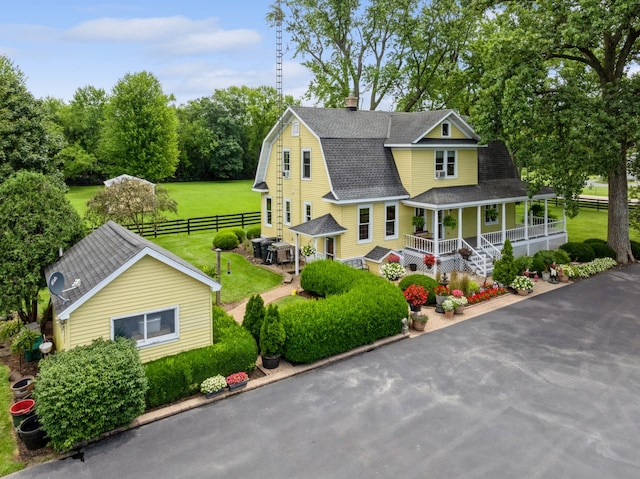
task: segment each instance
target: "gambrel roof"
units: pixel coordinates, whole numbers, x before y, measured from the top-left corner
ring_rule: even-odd
[[[80,286],[62,294],[70,301],[66,302],[52,294],[52,303],[59,318],[67,319],[71,313],[139,260],[147,256],[154,258],[209,286],[213,292],[220,290],[221,286],[202,271],[176,255],[112,221],[108,221],[69,249],[59,258],[45,269],[45,275],[47,279],[55,272],[62,272],[69,284],[65,287],[69,288],[76,278],[81,280]]]

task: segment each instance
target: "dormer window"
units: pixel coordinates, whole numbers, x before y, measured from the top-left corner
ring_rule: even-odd
[[[299,122],[297,121],[293,121],[292,126],[292,136],[294,137],[298,137],[299,135]]]
[[[441,136],[444,137],[450,137],[450,124],[446,122],[441,124]]]

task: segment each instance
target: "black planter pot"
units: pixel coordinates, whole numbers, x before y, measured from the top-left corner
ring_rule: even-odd
[[[278,367],[279,365],[280,360],[281,356],[280,355],[276,355],[276,356],[269,357],[265,356],[262,356],[262,364],[265,369],[274,369]]]
[[[45,447],[49,441],[45,431],[42,428],[37,415],[33,415],[24,420],[18,427],[17,430],[19,436],[23,441],[28,450],[36,450]]]
[[[410,271],[417,271],[417,264],[415,263],[410,263],[409,266]]]

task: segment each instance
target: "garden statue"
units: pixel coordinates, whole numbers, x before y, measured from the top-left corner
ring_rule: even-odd
[[[557,284],[558,282],[558,273],[557,266],[555,262],[553,262],[550,266],[549,270],[550,274],[550,277],[549,282],[553,284]]]

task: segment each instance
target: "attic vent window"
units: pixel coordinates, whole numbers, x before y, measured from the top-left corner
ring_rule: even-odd
[[[441,133],[442,137],[450,137],[450,127],[449,123],[442,123],[441,128]]]
[[[298,121],[294,121],[292,124],[292,136],[294,137],[298,137],[299,135],[299,123]]]

